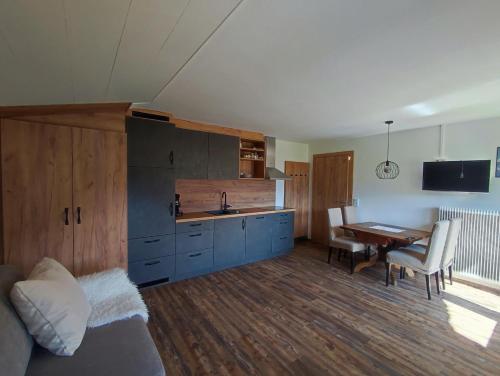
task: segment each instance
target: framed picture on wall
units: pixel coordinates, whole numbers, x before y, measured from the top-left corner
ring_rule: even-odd
[[[500,147],[497,147],[496,164],[496,170],[495,174],[496,178],[500,178]]]

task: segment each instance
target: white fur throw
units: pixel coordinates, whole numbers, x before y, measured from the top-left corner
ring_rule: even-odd
[[[108,324],[112,322],[129,318],[138,315],[142,317],[145,322],[149,321],[147,308],[137,288],[129,279],[126,273],[123,269],[116,268],[109,270],[77,278],[79,283],[86,295],[92,309],[87,323],[87,327],[96,327]]]

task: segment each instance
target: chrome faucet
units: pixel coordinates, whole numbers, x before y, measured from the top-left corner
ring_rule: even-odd
[[[226,210],[232,206],[230,205],[228,205],[227,202],[227,194],[224,190],[221,195],[221,208],[222,210]],[[223,200],[223,205],[222,203]]]

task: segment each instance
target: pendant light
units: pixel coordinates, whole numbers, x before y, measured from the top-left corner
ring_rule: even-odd
[[[387,126],[387,156],[386,161],[380,163],[376,168],[376,174],[379,179],[395,179],[399,174],[399,167],[396,163],[389,160],[390,140],[390,126],[394,122],[390,120],[385,122]]]

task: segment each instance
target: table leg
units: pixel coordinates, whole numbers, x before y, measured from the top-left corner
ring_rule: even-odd
[[[365,260],[357,264],[354,269],[354,272],[359,272],[364,269],[371,266],[375,265],[378,259],[378,251],[370,248],[369,253],[370,251],[370,256]]]

